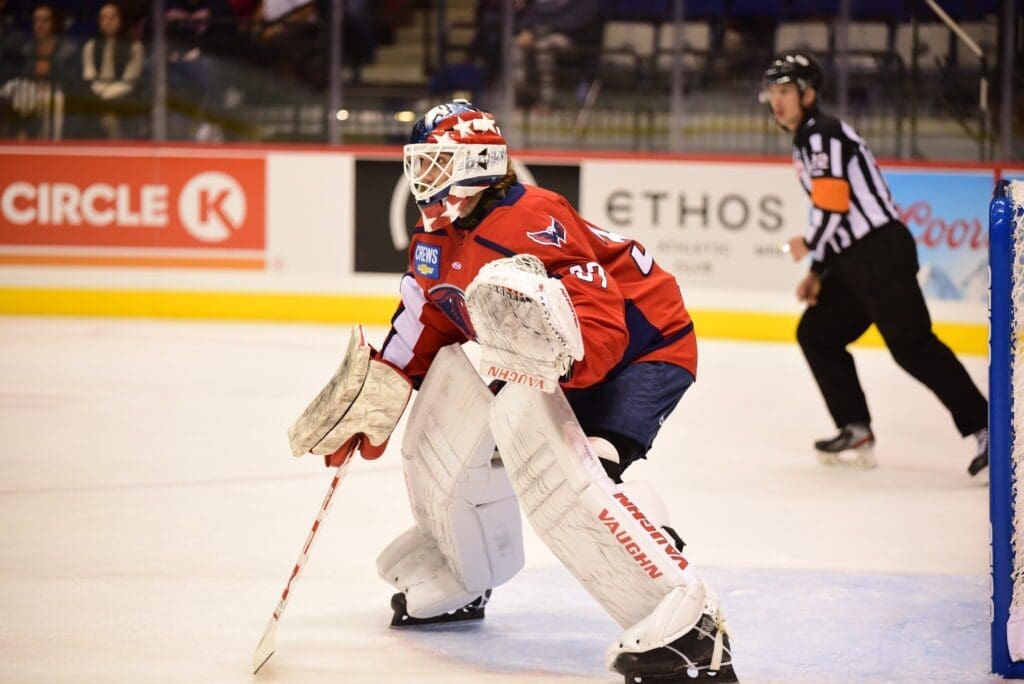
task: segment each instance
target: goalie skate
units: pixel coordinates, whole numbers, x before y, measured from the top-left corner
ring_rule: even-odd
[[[487,590],[484,594],[461,608],[435,616],[423,618],[417,618],[409,615],[405,596],[402,592],[394,594],[391,599],[391,607],[394,612],[390,627],[409,627],[458,622],[475,621],[482,620],[485,616],[485,607],[491,595],[491,590]]]
[[[819,462],[827,466],[850,466],[863,469],[874,469],[877,465],[874,452],[875,438],[869,426],[861,424],[851,424],[843,427],[837,437],[815,441],[815,447]]]
[[[620,653],[612,664],[612,668],[624,676],[625,684],[670,684],[699,681],[738,682],[732,663],[730,644],[724,623],[716,612],[705,612],[695,627],[665,646],[638,653],[626,652]]]

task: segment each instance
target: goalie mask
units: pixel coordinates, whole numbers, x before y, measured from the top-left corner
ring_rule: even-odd
[[[464,100],[456,99],[450,103],[439,105],[431,109],[414,125],[409,143],[404,148],[404,171],[422,216],[425,229],[431,231],[447,226],[460,216],[472,198],[504,177],[508,170],[507,146],[493,116]]]

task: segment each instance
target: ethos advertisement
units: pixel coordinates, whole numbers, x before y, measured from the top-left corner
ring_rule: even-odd
[[[49,252],[80,248],[105,250],[113,254],[128,248],[149,254],[172,250],[177,254],[236,251],[252,254],[265,249],[265,163],[263,157],[171,156],[148,154],[87,155],[64,152],[33,154],[8,151],[0,154],[0,244],[8,253],[13,248],[49,248]]]
[[[779,249],[789,237],[803,234],[808,215],[808,201],[790,165],[780,164],[685,162],[586,161],[581,163],[581,215],[599,227],[623,234],[642,242],[660,265],[675,274],[684,287],[772,290],[791,291],[803,270]]]

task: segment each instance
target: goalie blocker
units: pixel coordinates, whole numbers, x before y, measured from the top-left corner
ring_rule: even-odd
[[[570,374],[572,362],[582,360],[584,352],[580,326],[571,300],[563,284],[558,280],[549,277],[542,261],[531,253],[490,261],[483,267],[467,289],[465,302],[481,348],[480,370],[485,378],[523,385],[549,393],[554,392],[560,378]]]

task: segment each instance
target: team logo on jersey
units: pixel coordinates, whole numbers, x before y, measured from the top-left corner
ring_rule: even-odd
[[[447,285],[439,285],[432,288],[428,291],[429,297],[456,326],[470,339],[476,340],[476,333],[471,323],[463,291],[455,286]]]
[[[547,227],[540,231],[534,232],[526,232],[527,236],[533,241],[543,245],[549,245],[561,248],[567,241],[566,232],[564,226],[558,221],[551,216],[551,222]]]
[[[415,247],[414,254],[414,269],[417,274],[427,278],[438,279],[440,275],[441,247],[439,246],[418,243]]]

